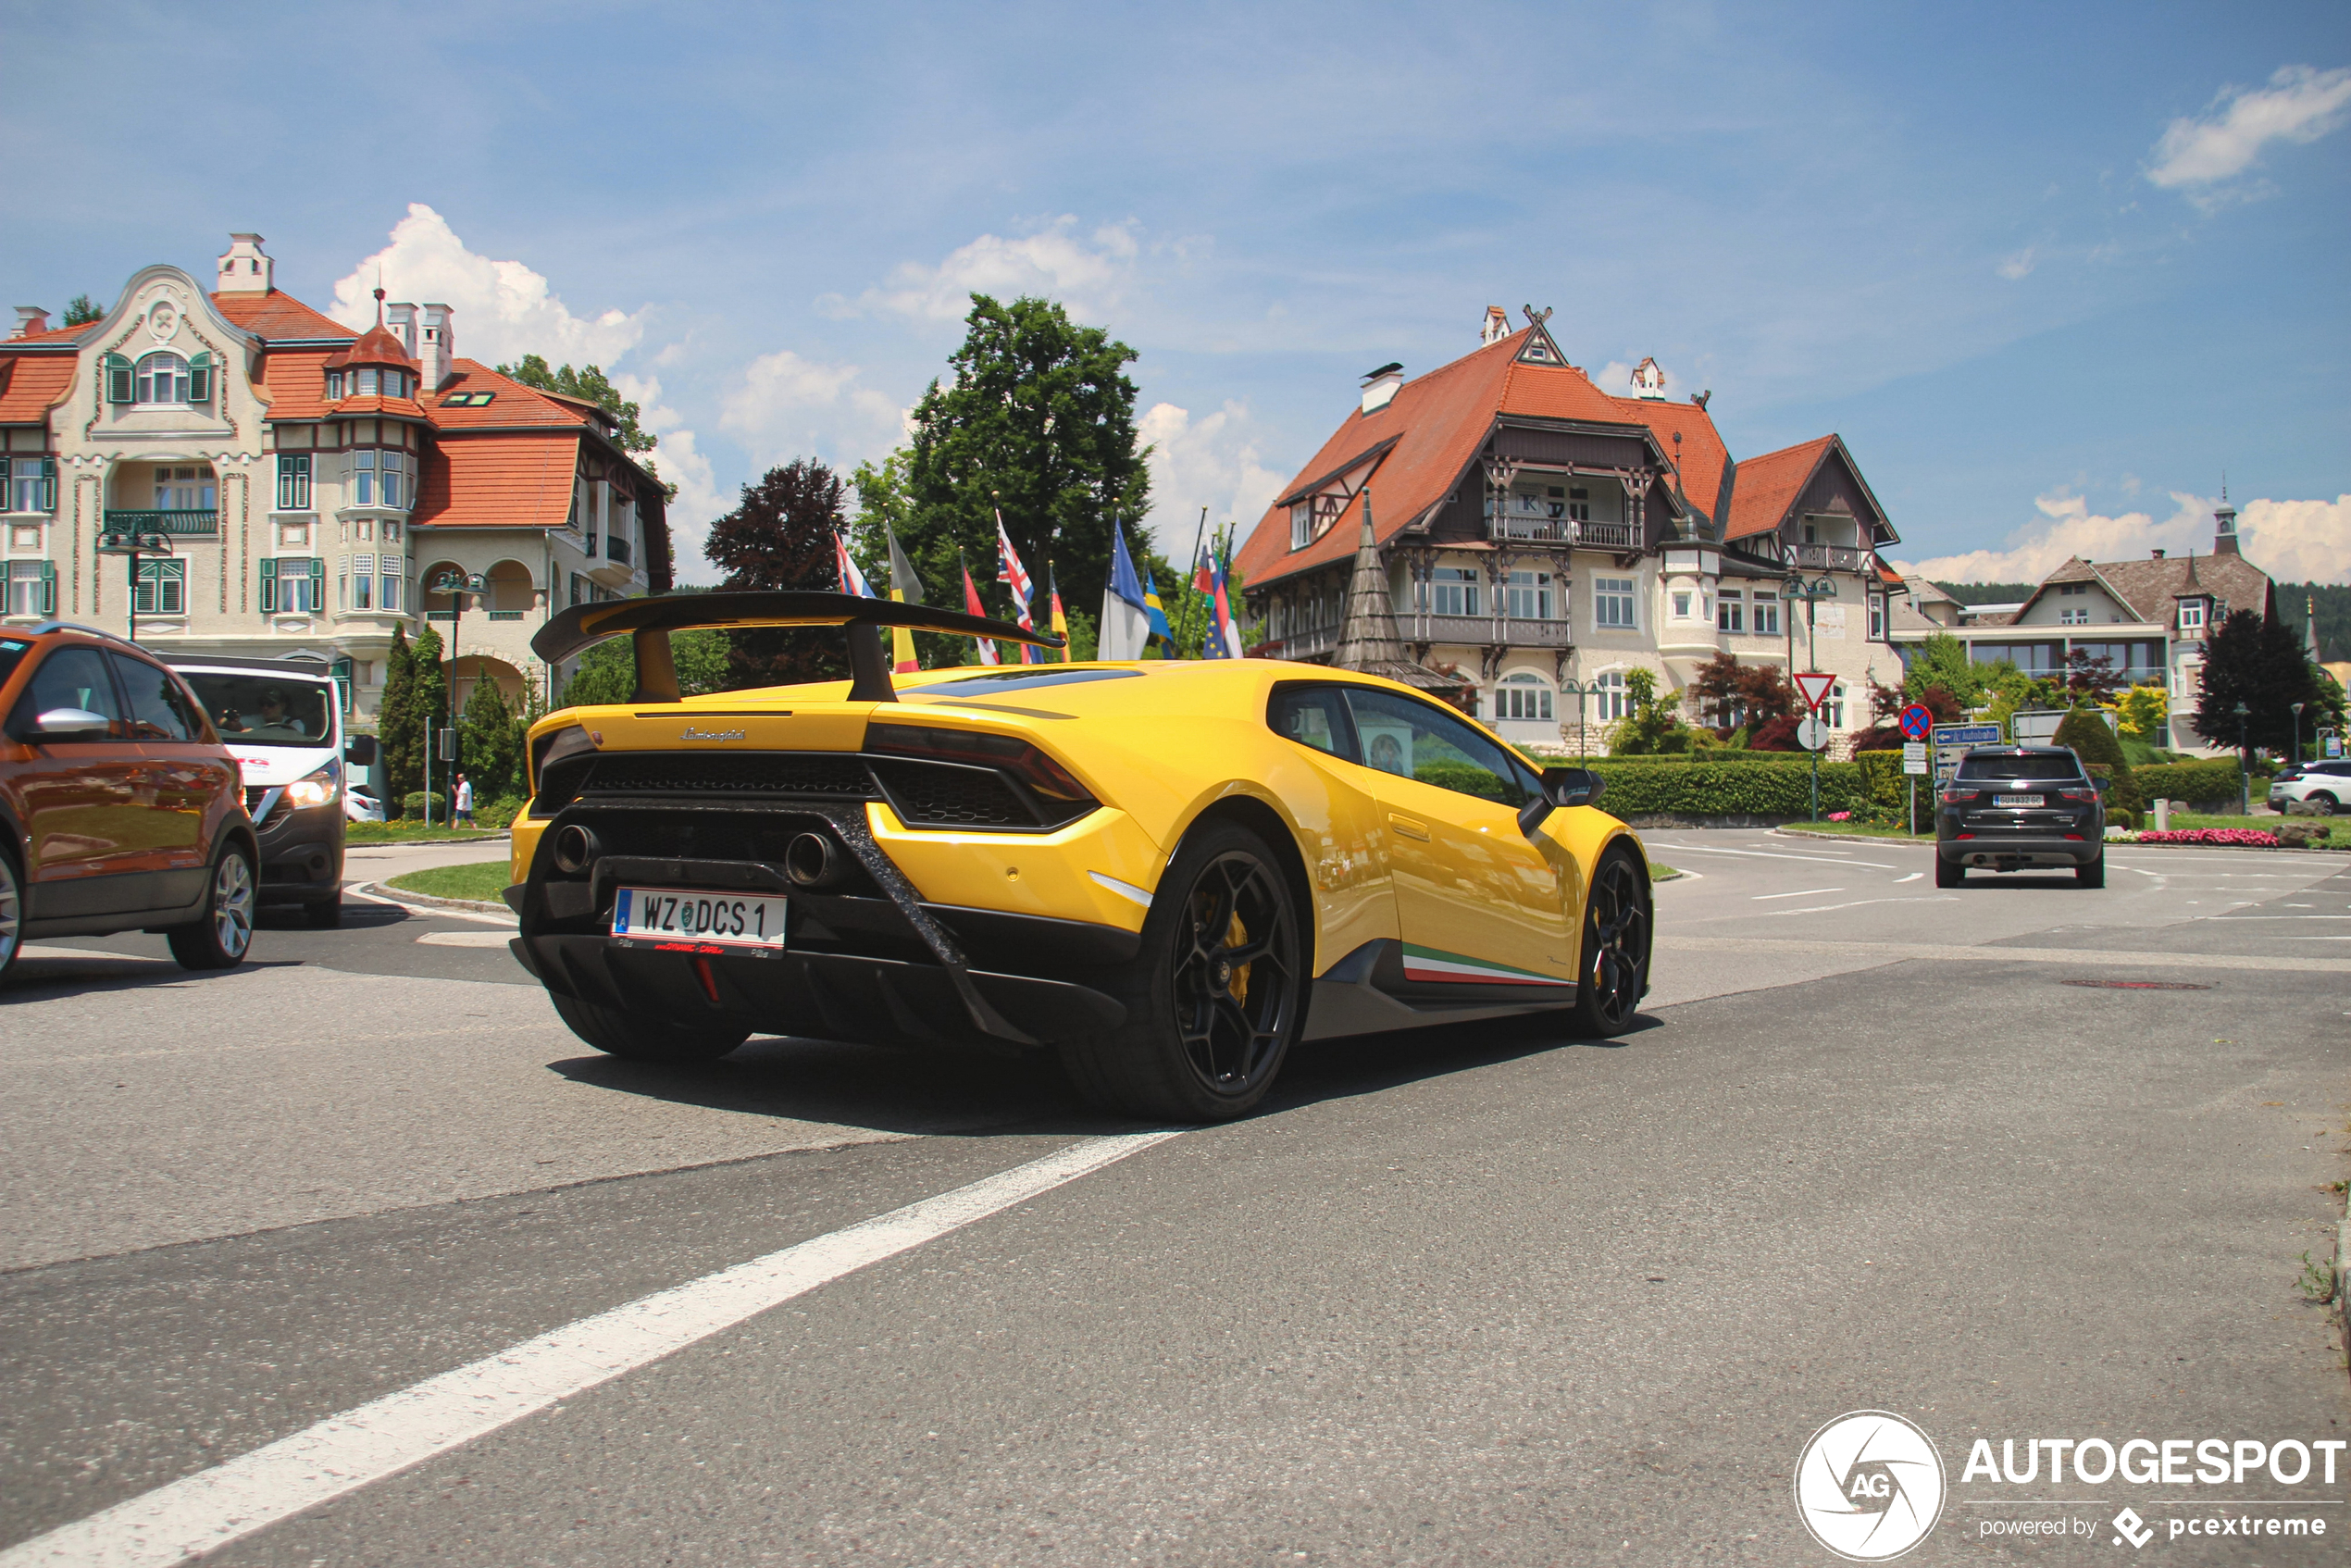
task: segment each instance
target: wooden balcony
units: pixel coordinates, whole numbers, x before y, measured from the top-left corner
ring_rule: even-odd
[[[1611,550],[1634,550],[1641,548],[1637,529],[1632,523],[1584,521],[1506,513],[1499,519],[1489,519],[1489,537],[1496,541],[1548,542]]]
[[[1529,647],[1556,649],[1573,646],[1572,626],[1566,621],[1408,613],[1396,616],[1399,635],[1408,641],[1463,645]]]
[[[1859,572],[1867,571],[1872,554],[1871,551],[1855,547],[1799,542],[1787,546],[1790,565],[1802,568]]]

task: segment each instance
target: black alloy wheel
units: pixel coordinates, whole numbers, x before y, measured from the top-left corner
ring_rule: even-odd
[[[1187,1121],[1226,1120],[1252,1110],[1269,1089],[1301,1025],[1307,962],[1295,896],[1286,867],[1263,838],[1238,824],[1218,820],[1188,835],[1158,888],[1121,998],[1129,1014],[1123,1027],[1105,1036],[1070,1041],[1062,1048],[1063,1062],[1078,1089],[1094,1103],[1126,1114]]]
[[[250,852],[233,841],[224,843],[213,865],[205,911],[197,921],[167,929],[167,941],[174,958],[184,969],[207,970],[233,967],[243,961],[250,948],[256,908],[256,882]]]
[[[1581,971],[1574,1017],[1578,1032],[1605,1038],[1621,1035],[1632,1027],[1647,983],[1653,931],[1649,881],[1631,852],[1616,845],[1603,854],[1587,903]]]

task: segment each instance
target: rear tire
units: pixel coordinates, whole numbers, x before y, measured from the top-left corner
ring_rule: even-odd
[[[249,952],[256,903],[255,879],[250,853],[232,841],[224,844],[214,864],[203,915],[194,922],[167,929],[166,935],[173,958],[184,968],[202,971],[232,967],[241,963]]]
[[[2075,876],[2078,886],[2096,889],[2105,887],[2105,864],[2102,852],[2095,861],[2075,865]]]
[[[1140,949],[1118,988],[1128,1019],[1117,1031],[1064,1043],[1059,1052],[1065,1070],[1083,1096],[1100,1108],[1140,1118],[1199,1122],[1242,1116],[1263,1100],[1303,1022],[1307,954],[1297,902],[1286,865],[1262,836],[1237,823],[1218,819],[1196,828],[1185,840],[1160,883],[1143,928]]]
[[[1935,877],[1937,889],[1952,889],[1963,887],[1966,881],[1966,867],[1960,863],[1944,858],[1938,854],[1936,860]]]
[[[685,1024],[656,1018],[551,992],[550,998],[562,1020],[585,1042],[601,1052],[628,1060],[668,1064],[701,1063],[718,1059],[737,1049],[750,1037],[749,1028],[727,1024]]]
[[[2328,792],[2321,791],[2313,793],[2308,799],[2308,804],[2315,810],[2315,814],[2323,816],[2333,815],[2338,808],[2338,803],[2335,797]]]
[[[1617,844],[1604,852],[1595,870],[1582,933],[1577,996],[1570,1016],[1578,1035],[1599,1038],[1618,1037],[1631,1029],[1647,986],[1652,952],[1653,910],[1649,880],[1632,852]]]

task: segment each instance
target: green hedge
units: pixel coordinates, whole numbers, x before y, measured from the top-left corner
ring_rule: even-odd
[[[1679,767],[1660,767],[1646,759],[1597,759],[1591,765],[1608,783],[1601,808],[1621,817],[1662,814],[1708,816],[1731,815],[1805,816],[1810,813],[1811,769],[1808,762],[1782,762],[1773,765],[1695,764]],[[1851,809],[1868,797],[1869,784],[1860,765],[1824,762],[1820,765],[1820,806],[1822,814]]]
[[[2233,759],[2210,760],[2146,765],[2133,770],[2133,778],[2146,801],[2161,799],[2187,801],[2192,803],[2233,802],[2238,798],[2240,786],[2238,767]]]
[[[428,797],[424,791],[415,791],[404,796],[402,802],[402,815],[405,820],[421,821],[427,814]],[[429,796],[430,815],[434,822],[444,824],[448,821],[448,804],[446,795],[440,791],[432,791]]]

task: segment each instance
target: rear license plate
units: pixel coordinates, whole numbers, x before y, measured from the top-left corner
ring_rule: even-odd
[[[2001,807],[2039,807],[2045,804],[2045,797],[2039,794],[2003,794],[1994,796],[1994,805]]]
[[[614,938],[662,943],[673,942],[762,951],[778,951],[784,946],[786,901],[781,895],[745,895],[701,890],[623,888],[616,892],[612,928]]]

